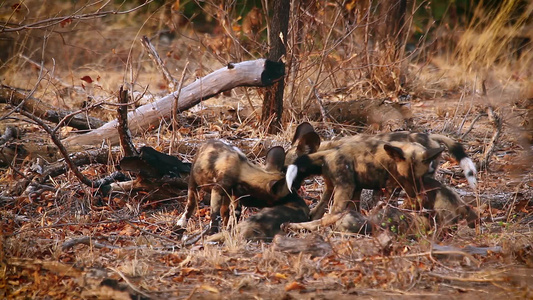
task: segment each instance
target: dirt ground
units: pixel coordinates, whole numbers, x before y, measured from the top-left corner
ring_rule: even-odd
[[[207,244],[201,241],[184,247],[180,242],[184,235],[174,225],[184,205],[185,195],[154,201],[146,193],[117,195],[108,198],[90,197],[71,174],[57,178],[58,192],[43,192],[38,198],[24,197],[2,204],[2,298],[75,298],[122,299],[127,297],[193,299],[346,299],[354,297],[394,299],[402,297],[421,298],[446,296],[453,299],[470,299],[474,297],[488,297],[492,299],[532,297],[533,269],[533,237],[531,233],[533,184],[528,149],[520,143],[520,132],[511,117],[507,118],[489,169],[478,173],[479,187],[475,192],[469,188],[456,163],[445,161],[437,177],[458,190],[464,199],[479,208],[483,222],[474,230],[461,223],[457,230],[438,237],[429,234],[421,237],[396,236],[385,254],[376,236],[352,236],[323,229],[314,233],[290,233],[291,243],[316,242],[302,246],[294,253],[279,243],[247,242],[229,232],[227,242],[221,245]],[[414,127],[420,130],[424,128],[441,131],[451,124],[461,124],[449,116],[465,116],[465,127],[483,110],[484,102],[477,98],[465,105],[459,97],[412,101]],[[471,132],[462,139],[474,161],[480,161],[493,131],[487,117],[481,117]],[[185,236],[198,234],[208,219],[208,207],[203,207],[191,222]],[[307,187],[307,200],[318,199],[321,186],[319,180]],[[83,172],[95,175],[106,173],[109,166],[91,164]],[[4,187],[12,184],[15,176],[6,170],[1,177]],[[512,108],[501,104],[497,112],[503,116],[513,116]],[[449,253],[431,252],[437,245],[454,247]],[[468,245],[484,249],[481,254],[470,254],[465,250]],[[85,240],[67,247],[64,242],[81,238]]]
[[[187,194],[183,190],[157,194],[155,190],[135,192],[130,190],[105,196],[84,185],[70,172],[50,179],[34,190],[25,190],[24,179],[35,175],[39,166],[30,158],[0,168],[0,299],[253,299],[411,299],[441,297],[449,299],[533,299],[533,149],[526,128],[531,128],[533,89],[530,93],[520,90],[532,79],[519,71],[495,68],[487,72],[484,95],[475,75],[462,87],[455,84],[463,79],[451,72],[445,78],[438,72],[447,68],[435,58],[423,66],[413,63],[408,71],[428,75],[416,78],[405,100],[412,111],[410,130],[445,134],[462,142],[473,161],[479,164],[486,158],[485,152],[494,144],[488,169],[479,170],[477,190],[470,189],[459,166],[446,154],[436,178],[455,190],[480,213],[481,223],[474,229],[461,222],[456,229],[444,233],[439,230],[413,235],[384,234],[391,240],[383,247],[383,235],[364,236],[339,233],[327,227],[314,232],[290,232],[269,242],[245,241],[230,228],[224,244],[209,244],[202,239],[190,244],[183,242],[193,240],[209,222],[209,206],[201,205],[185,231],[175,225],[184,208]],[[38,32],[21,48],[42,50],[50,76],[37,83],[40,69],[21,57],[11,60],[0,68],[2,83],[30,90],[37,86],[34,96],[55,107],[75,110],[99,101],[114,103],[119,85],[131,84],[140,105],[166,94],[166,85],[160,73],[138,44],[138,35],[148,30],[136,19],[127,15],[116,19],[108,18],[88,23],[56,26],[59,34],[51,35],[46,50]],[[260,108],[263,89],[239,88],[204,102],[179,116],[179,127],[173,132],[171,124],[162,122],[161,126],[133,139],[136,146],[148,145],[167,153],[173,136],[187,147],[175,147],[172,154],[190,162],[199,143],[208,138],[222,138],[234,144],[248,143],[241,149],[251,160],[260,162],[263,158],[256,149],[268,145],[281,145],[288,149],[295,128],[305,117],[298,119],[294,109],[309,92],[308,85],[323,49],[313,49],[301,57],[302,72],[299,78],[287,77],[291,93],[286,93],[284,129],[277,135],[267,135],[250,106]],[[196,34],[168,41],[160,40],[155,46],[176,78],[187,65],[186,84],[224,65],[225,52],[216,37]],[[325,100],[343,100],[362,90],[368,80],[352,65],[354,56],[332,53],[323,70],[333,70],[317,93]],[[39,141],[49,145],[50,139],[38,125],[12,112],[12,107],[1,104],[0,116],[11,115],[0,123],[2,133],[9,124],[20,128],[23,134],[14,142],[24,144]],[[398,128],[360,126],[314,121],[313,125],[325,139],[343,135],[384,131]],[[116,171],[117,160],[109,159],[108,163],[92,163],[81,167],[82,173],[92,179],[102,178]],[[319,178],[305,186],[304,198],[313,206],[324,188]],[[96,107],[90,114],[103,119],[115,118],[116,106]],[[498,130],[486,115],[489,106],[503,122],[496,141],[491,140]],[[339,53],[356,45],[357,36],[350,36]],[[62,137],[75,134],[70,127],[58,130]],[[340,72],[344,69],[356,69],[344,77]],[[393,101],[399,100],[397,96],[379,95]],[[368,99],[369,92],[352,96]],[[63,79],[67,89],[53,78]],[[244,215],[256,212],[250,209]]]

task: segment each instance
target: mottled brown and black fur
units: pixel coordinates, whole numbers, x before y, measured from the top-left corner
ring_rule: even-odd
[[[197,190],[203,188],[211,191],[211,227],[213,233],[219,229],[220,219],[227,221],[229,213],[230,198],[237,200],[243,205],[253,207],[267,207],[282,204],[288,200],[291,196],[284,179],[284,175],[281,171],[285,155],[282,147],[274,147],[267,153],[267,164],[265,168],[251,163],[239,149],[219,140],[211,140],[201,146],[193,162],[190,175],[188,191],[188,199],[185,211],[178,222],[179,226],[185,227],[187,223],[197,205]]]
[[[319,219],[307,222],[293,223],[285,223],[283,226],[283,230],[304,230],[315,231],[320,228],[332,226],[336,231],[368,235],[372,233],[373,225],[370,220],[359,212],[354,210],[349,210],[336,214],[328,214]]]
[[[321,218],[332,195],[333,203],[330,213],[339,213],[346,209],[359,209],[359,200],[362,189],[379,189],[387,187],[387,181],[394,181],[403,188],[410,197],[416,197],[416,184],[427,172],[432,172],[431,165],[433,160],[442,152],[444,148],[428,149],[417,143],[405,142],[387,142],[376,139],[370,139],[354,142],[346,142],[333,148],[298,157],[287,169],[287,185],[291,188],[299,188],[305,178],[315,175],[323,175],[326,187],[321,200],[312,212],[312,219]]]
[[[286,203],[277,206],[264,208],[237,225],[237,234],[240,234],[244,239],[251,240],[258,240],[269,241],[273,239],[275,235],[281,231],[281,225],[287,223],[291,223],[295,224],[309,221],[309,208],[306,202],[295,193],[288,198]],[[207,241],[222,241],[225,236],[221,233],[209,237]]]
[[[465,203],[455,191],[436,180],[429,177],[423,177],[423,187],[420,193],[417,197],[416,209],[420,209],[423,208],[434,212],[437,225],[444,227],[457,224],[461,220],[466,220],[469,227],[474,228],[479,219],[478,215],[471,206]],[[409,206],[409,202],[405,205]]]
[[[286,154],[285,165],[290,164],[299,156],[329,149],[334,148],[345,143],[355,143],[370,139],[378,139],[387,142],[416,142],[429,149],[441,147],[441,144],[445,145],[453,158],[459,163],[463,170],[466,178],[472,188],[476,188],[476,169],[474,164],[465,151],[462,144],[448,137],[439,134],[419,133],[404,131],[391,132],[374,135],[359,134],[359,135],[345,137],[330,141],[321,142],[319,135],[316,133],[312,125],[307,122],[303,122],[297,127],[292,142],[293,147],[288,150]],[[440,155],[434,159],[433,170],[436,170],[440,162]]]
[[[341,213],[324,215],[324,217],[320,219],[307,222],[297,223],[288,223],[283,226],[284,230],[304,230],[314,231],[321,227],[332,226],[334,230],[342,232],[362,234],[369,235],[382,230],[387,230],[395,234],[417,235],[427,233],[429,229],[429,222],[427,218],[418,214],[387,205],[383,202],[381,202],[369,212],[369,216],[363,216],[360,212],[353,210],[348,210]]]

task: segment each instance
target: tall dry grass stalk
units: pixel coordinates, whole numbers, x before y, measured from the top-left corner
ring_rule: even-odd
[[[513,41],[524,37],[523,27],[530,17],[533,10],[533,3],[529,3],[525,8],[521,6],[519,0],[503,0],[497,8],[498,9],[488,10],[482,8],[482,1],[478,6],[475,11],[474,17],[460,39],[457,48],[457,61],[468,71],[474,71],[488,69],[496,65],[505,65],[513,61],[516,56],[520,62],[516,66],[523,67],[531,66],[531,61],[533,57],[531,50],[526,53],[521,53],[520,49],[516,49]]]

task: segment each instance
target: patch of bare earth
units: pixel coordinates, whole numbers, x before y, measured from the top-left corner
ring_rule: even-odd
[[[458,166],[448,161],[444,163],[438,178],[459,190],[463,198],[479,208],[483,222],[477,229],[471,229],[460,223],[458,229],[438,238],[429,233],[413,237],[396,235],[386,247],[377,238],[336,233],[327,228],[315,233],[293,233],[283,240],[276,240],[272,243],[246,242],[229,232],[225,245],[204,244],[202,239],[191,245],[181,243],[183,236],[197,235],[208,221],[208,207],[200,209],[185,234],[173,225],[184,208],[184,195],[158,201],[144,200],[147,194],[114,195],[102,198],[89,198],[90,190],[80,188],[71,174],[57,179],[60,186],[55,194],[44,192],[37,198],[22,197],[3,203],[1,212],[2,240],[1,297],[28,297],[121,299],[133,296],[143,298],[212,299],[296,299],[401,298],[445,297],[455,299],[470,299],[474,297],[505,298],[527,298],[532,296],[533,272],[533,248],[531,202],[533,191],[531,164],[521,163],[528,151],[520,142],[518,133],[510,120],[504,127],[488,169],[479,173],[479,189],[473,192],[466,183]],[[447,132],[454,137],[464,117],[463,134],[475,117],[486,109],[483,101],[472,96],[419,100],[412,102],[415,128]],[[462,139],[474,161],[480,161],[494,130],[487,117],[482,116]],[[83,170],[88,174],[108,173],[109,166],[93,165]],[[315,183],[307,188],[310,199],[318,199],[321,186]],[[501,105],[497,112],[512,119],[512,106]],[[5,171],[2,176],[3,185],[7,184],[15,175]],[[285,247],[286,243],[297,245],[296,249]]]

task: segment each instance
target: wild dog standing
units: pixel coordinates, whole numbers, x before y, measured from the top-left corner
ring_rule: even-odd
[[[336,147],[345,143],[354,143],[369,139],[377,139],[389,142],[397,141],[398,142],[416,142],[427,148],[439,148],[443,143],[454,159],[459,163],[470,186],[475,189],[477,183],[476,178],[477,171],[475,165],[466,153],[462,144],[448,137],[439,134],[417,133],[405,131],[401,131],[385,133],[374,135],[359,134],[359,135],[344,137],[336,140],[321,142],[319,136],[315,131],[312,125],[307,122],[303,122],[297,128],[292,141],[293,147],[287,151],[285,160],[286,165],[290,164],[299,156]],[[434,171],[438,167],[440,160],[440,156],[435,159]],[[428,174],[432,176],[435,174]]]
[[[212,140],[206,142],[199,150],[193,162],[190,175],[188,191],[188,199],[185,211],[180,218],[177,225],[185,228],[188,221],[197,205],[197,188],[211,189],[211,233],[219,230],[221,217],[226,223],[229,216],[230,197],[237,199],[242,205],[254,207],[266,207],[284,203],[286,196],[290,197],[290,193],[285,183],[284,176],[281,172],[285,155],[283,148],[277,147],[271,148],[267,155],[267,165],[265,169],[250,162],[238,148],[217,140]]]
[[[423,187],[422,191],[418,196],[420,208],[430,209],[434,211],[437,225],[444,227],[455,224],[462,219],[466,220],[469,227],[474,228],[479,219],[477,214],[471,206],[465,203],[455,191],[432,178],[428,177],[423,177]]]
[[[378,139],[389,142],[393,141],[404,142],[417,142],[427,148],[439,148],[442,143],[446,146],[455,160],[459,162],[471,187],[475,189],[476,183],[476,167],[465,151],[463,146],[459,143],[450,138],[437,134],[415,133],[405,131],[377,134],[379,135],[358,135],[346,137],[331,141],[321,142],[319,135],[317,134],[312,125],[307,122],[303,122],[296,129],[292,142],[293,147],[288,150],[286,154],[285,165],[288,165],[295,161],[297,157],[304,155],[337,147],[346,143],[356,143],[370,139]],[[319,219],[324,211],[323,207],[318,206],[311,211],[311,219]],[[433,176],[440,162],[440,155],[433,160],[431,171],[426,175]],[[373,204],[377,203],[381,198],[383,191],[382,188],[374,190],[373,197]],[[331,194],[324,193],[321,203],[327,203]],[[398,186],[393,181],[388,188]]]
[[[359,200],[362,189],[378,189],[385,188],[389,180],[397,182],[406,192],[411,197],[416,197],[416,184],[425,174],[433,172],[432,163],[445,148],[427,149],[418,143],[398,142],[387,142],[376,139],[369,139],[364,141],[346,142],[334,148],[298,157],[293,164],[289,165],[286,172],[287,186],[291,188],[299,188],[304,179],[313,175],[323,175],[326,188],[320,201],[312,212],[312,219],[320,218],[325,211],[330,198],[333,194],[333,204],[330,211],[332,214],[341,212],[346,208],[359,210]]]

